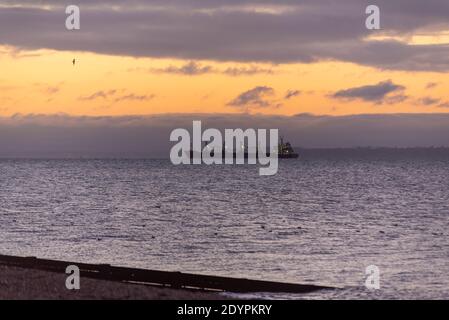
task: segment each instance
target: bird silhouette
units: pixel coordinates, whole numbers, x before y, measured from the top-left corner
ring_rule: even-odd
[[[76,60],[74,58],[72,62],[73,64],[74,67],[75,65]]]

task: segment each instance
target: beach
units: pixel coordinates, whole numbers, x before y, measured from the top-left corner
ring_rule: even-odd
[[[2,299],[132,299],[159,300],[163,299],[178,300],[193,300],[198,299],[205,300],[225,298],[218,293],[259,293],[263,292],[303,294],[330,288],[310,285],[274,282],[205,275],[121,267],[104,264],[92,264],[24,257],[0,255],[0,264],[3,278],[3,285],[0,280],[0,290],[5,289],[5,295]]]
[[[150,286],[87,278],[81,278],[80,290],[68,290],[64,284],[68,275],[63,273],[51,272],[39,270],[0,265],[0,300],[98,300],[207,300],[224,299],[217,293],[178,289],[162,288]]]

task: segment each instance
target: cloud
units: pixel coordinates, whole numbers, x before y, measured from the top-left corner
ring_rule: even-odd
[[[64,84],[64,82],[62,81],[60,82],[52,85],[47,83],[43,83],[37,82],[33,84],[36,87],[43,93],[44,93],[49,96],[55,95],[56,94],[60,92],[62,87]]]
[[[288,100],[294,97],[296,97],[300,95],[301,93],[301,91],[297,90],[288,90],[285,96],[285,99]]]
[[[388,96],[382,101],[379,101],[378,104],[383,104],[381,103],[390,104],[397,104],[405,101],[409,99],[409,96],[399,93],[399,94]]]
[[[239,95],[234,99],[227,104],[230,106],[234,106],[247,108],[250,107],[268,107],[272,106],[272,101],[265,98],[269,96],[273,96],[275,92],[273,88],[265,86],[258,86],[254,88],[244,92]]]
[[[166,68],[158,69],[152,69],[153,72],[162,73],[174,74],[189,75],[189,76],[196,75],[200,75],[209,73],[214,72],[212,67],[210,66],[203,66],[200,64],[193,61],[191,61],[186,64],[180,67],[170,66]]]
[[[442,103],[437,106],[440,108],[449,108],[449,101]]]
[[[436,87],[440,84],[435,82],[430,82],[426,85],[426,89],[431,89]]]
[[[118,91],[114,90],[111,90],[107,91],[98,91],[90,95],[86,96],[81,96],[80,95],[79,100],[85,101],[89,101],[99,99],[97,98],[107,99],[111,96],[112,96]]]
[[[52,95],[57,93],[61,90],[60,89],[59,87],[47,87],[45,90],[46,93],[50,95]]]
[[[275,73],[272,69],[262,68],[256,66],[252,66],[250,67],[232,67],[225,69],[225,70],[221,72],[226,75],[233,76],[249,76],[259,74],[268,74],[270,75]]]
[[[405,91],[405,87],[400,85],[394,84],[391,80],[387,80],[374,85],[367,85],[359,87],[351,88],[338,91],[332,95],[333,98],[340,99],[350,99],[348,100],[358,99],[379,104],[386,102],[390,104],[400,102],[405,100],[407,96],[400,94],[391,96],[392,93],[399,93]]]
[[[286,63],[307,63],[332,60],[350,62],[382,69],[449,72],[449,44],[416,44],[406,42],[415,34],[426,34],[437,35],[449,29],[449,2],[445,0],[375,0],[380,8],[383,30],[375,33],[383,40],[369,38],[374,34],[364,26],[365,9],[369,2],[364,0],[258,0],[212,0],[208,1],[188,0],[130,0],[125,3],[115,0],[76,1],[82,9],[81,30],[69,33],[64,26],[63,8],[69,1],[44,0],[40,1],[19,0],[14,1],[0,0],[0,37],[2,43],[23,50],[45,48],[60,50],[82,51],[139,57],[160,57],[193,60]]]
[[[145,95],[127,94],[129,95],[124,95],[116,98],[115,101],[116,102],[129,101],[146,101],[151,100],[155,98],[155,95],[153,94],[149,95]]]
[[[0,49],[0,55],[5,55],[15,59],[29,58],[41,56],[41,54],[37,52],[28,52],[25,50],[21,49],[17,47],[9,46],[4,47]]]
[[[82,96],[77,99],[84,101],[90,101],[100,99],[108,100],[113,98],[114,102],[131,101],[147,101],[151,100],[155,98],[155,94],[143,94],[129,93],[117,96],[118,90],[114,90],[102,91],[104,90],[99,91],[87,96]],[[121,90],[121,92],[126,92],[126,90]]]
[[[442,100],[438,98],[427,97],[423,97],[423,98],[418,99],[417,104],[425,106],[428,106],[437,104]]]
[[[258,74],[274,74],[274,71],[272,69],[262,68],[257,66],[241,67],[229,67],[225,69],[221,69],[215,68],[209,65],[203,65],[195,61],[191,61],[179,67],[174,66],[170,66],[165,68],[158,68],[150,69],[150,72],[186,75],[191,76],[195,76],[207,74],[221,74],[235,77],[238,76],[250,76]]]

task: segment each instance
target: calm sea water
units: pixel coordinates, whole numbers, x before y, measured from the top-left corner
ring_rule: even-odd
[[[418,152],[362,152],[354,151],[305,153],[301,159],[281,161],[278,175],[271,177],[260,177],[256,166],[174,166],[167,160],[0,160],[0,253],[157,269],[315,284],[338,287],[338,290],[295,296],[257,295],[258,297],[319,299],[326,298],[384,298],[449,299],[449,157],[448,153],[429,150]],[[376,264],[381,270],[381,289],[376,291],[365,290],[365,267]]]

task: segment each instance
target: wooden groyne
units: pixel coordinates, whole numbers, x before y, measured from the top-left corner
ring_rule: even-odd
[[[80,270],[80,276],[88,278],[128,283],[134,283],[151,286],[167,287],[177,289],[200,290],[214,292],[251,293],[259,292],[282,293],[309,293],[314,291],[333,288],[323,286],[309,285],[244,279],[236,278],[189,274],[190,273],[172,272],[140,269],[134,268],[118,267],[102,264],[91,264],[63,261],[40,259],[33,257],[18,257],[14,256],[0,255],[0,265],[39,270],[60,273],[65,273],[66,269],[69,265],[76,265]]]

